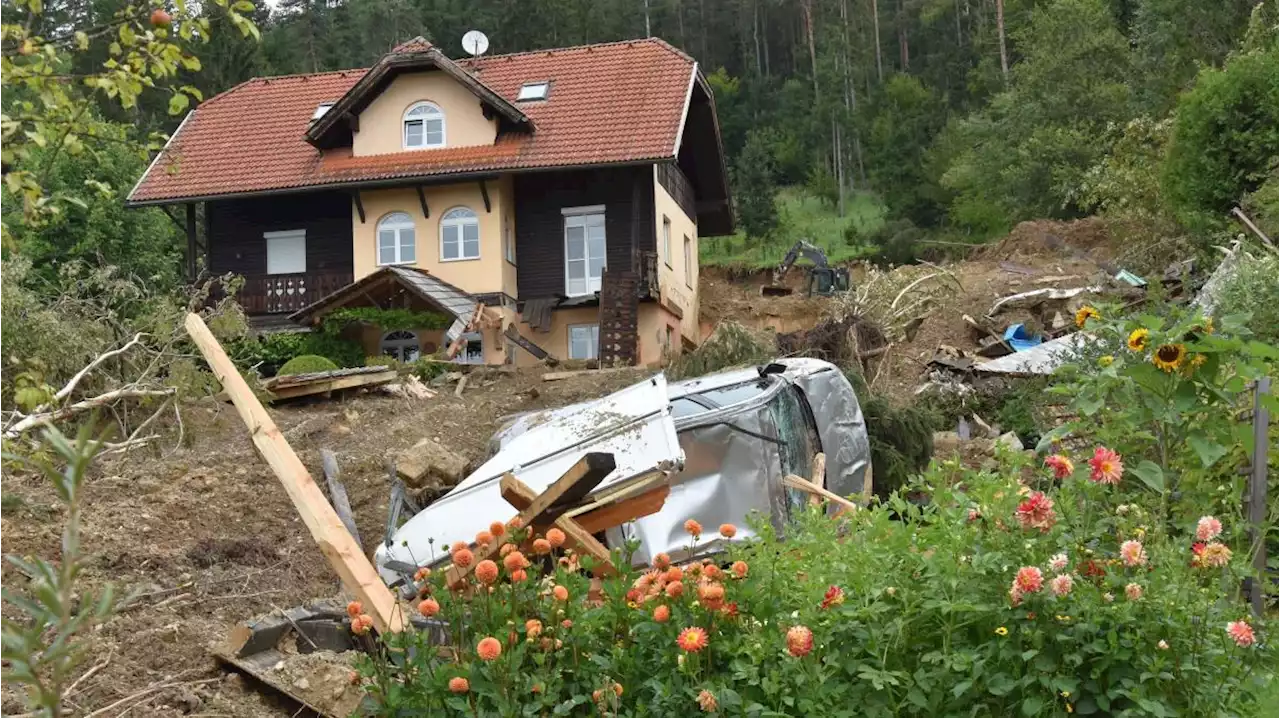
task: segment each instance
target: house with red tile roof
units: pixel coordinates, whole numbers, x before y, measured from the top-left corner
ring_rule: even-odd
[[[462,361],[524,364],[546,358],[651,363],[698,342],[698,239],[732,232],[734,222],[713,96],[695,60],[660,39],[653,38],[453,61],[425,39],[417,38],[395,48],[368,69],[252,79],[204,102],[188,115],[128,196],[130,206],[184,205],[187,221],[189,271],[244,276],[239,298],[249,315],[312,323],[336,307],[364,304],[450,311],[457,319],[448,330],[399,331],[362,337],[367,351],[410,358],[446,347]]]

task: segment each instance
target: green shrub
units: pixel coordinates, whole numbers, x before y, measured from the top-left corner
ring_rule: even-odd
[[[1219,223],[1229,210],[1245,196],[1259,188],[1275,171],[1277,154],[1280,149],[1276,129],[1280,116],[1276,71],[1279,59],[1274,44],[1269,50],[1250,52],[1231,58],[1222,69],[1208,68],[1201,72],[1194,88],[1182,96],[1177,107],[1172,141],[1163,168],[1162,185],[1169,199],[1184,221],[1194,224]]]
[[[1245,325],[1253,335],[1268,341],[1275,341],[1277,328],[1280,324],[1280,281],[1277,262],[1274,256],[1266,255],[1254,258],[1242,258],[1235,273],[1222,287],[1218,297],[1215,313],[1222,316],[1241,315],[1250,316]]]
[[[877,496],[886,497],[903,486],[915,475],[927,467],[933,452],[933,435],[932,417],[928,410],[917,406],[896,407],[883,395],[870,390],[861,374],[855,371],[845,371],[846,375],[854,389],[863,414],[871,450],[871,464],[873,468],[873,487]]]
[[[604,580],[593,599],[588,559],[565,556],[545,582],[528,577],[516,553],[476,571],[492,588],[447,589],[443,571],[422,580],[419,591],[430,598],[420,609],[450,625],[447,651],[428,644],[430,631],[384,636],[391,649],[363,659],[358,668],[376,715],[590,715],[663,716],[708,713],[736,716],[888,716],[1244,715],[1269,693],[1275,669],[1274,619],[1251,619],[1237,596],[1238,580],[1249,572],[1247,557],[1211,551],[1222,566],[1193,565],[1194,520],[1170,533],[1152,529],[1149,509],[1131,502],[1127,487],[1090,482],[1086,466],[1055,488],[1048,470],[1033,472],[1019,453],[1002,455],[1003,466],[992,474],[939,465],[907,488],[933,501],[920,507],[898,496],[835,521],[814,507],[791,515],[783,551],[771,523],[751,519],[755,537],[729,545],[728,554],[679,570],[632,571]],[[1223,537],[1239,536],[1245,527],[1224,514]],[[1034,494],[1012,477],[1028,474],[1047,492]],[[518,544],[531,538],[527,529],[515,529],[502,540]]]
[[[324,357],[316,355],[301,355],[291,359],[278,369],[278,375],[284,376],[319,372],[332,371],[339,368],[335,363]]]
[[[323,332],[283,332],[253,336],[230,343],[227,347],[229,355],[244,368],[257,367],[264,376],[272,375],[291,359],[305,355],[317,355],[325,358],[341,368],[363,366],[365,362],[364,350],[359,342]]]
[[[925,232],[919,228],[910,219],[896,219],[887,222],[868,234],[863,234],[860,229],[851,223],[845,230],[845,242],[851,245],[869,245],[874,248],[868,259],[879,265],[901,265],[914,263],[917,258],[920,240],[925,239]]]
[[[700,376],[732,367],[744,366],[768,362],[775,358],[776,348],[772,340],[766,335],[750,330],[737,322],[724,321],[717,325],[711,336],[695,349],[675,357],[667,367],[666,374],[673,379],[682,379]]]

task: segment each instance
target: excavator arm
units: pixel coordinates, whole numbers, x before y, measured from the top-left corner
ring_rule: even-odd
[[[800,257],[804,257],[813,263],[816,268],[826,269],[829,265],[827,257],[822,249],[805,240],[797,240],[785,256],[783,261],[774,271],[773,283],[776,285],[781,283],[786,274]]]

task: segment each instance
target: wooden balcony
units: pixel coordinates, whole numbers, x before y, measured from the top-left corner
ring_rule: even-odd
[[[246,276],[244,284],[237,298],[247,315],[292,313],[353,282],[352,273],[304,273],[300,274],[285,274]]]

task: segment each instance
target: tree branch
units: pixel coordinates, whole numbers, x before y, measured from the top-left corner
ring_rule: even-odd
[[[93,398],[80,401],[54,411],[29,415],[4,430],[3,437],[11,439],[34,427],[59,421],[81,413],[108,405],[120,399],[171,396],[177,391],[173,388],[157,389],[145,389],[127,387],[107,392]]]

